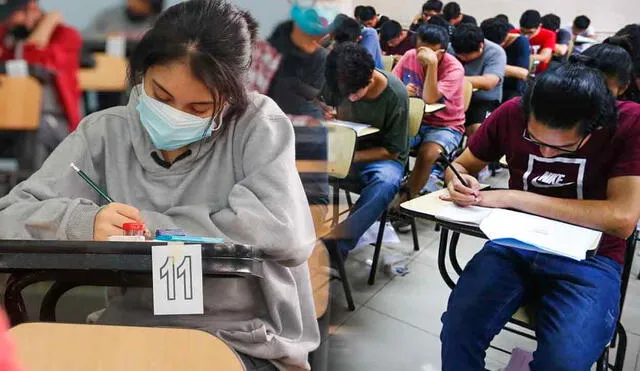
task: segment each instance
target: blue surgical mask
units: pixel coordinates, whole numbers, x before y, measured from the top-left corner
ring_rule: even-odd
[[[181,148],[197,141],[211,136],[212,132],[219,129],[220,125],[210,118],[212,117],[203,118],[178,110],[168,105],[150,97],[145,93],[144,84],[140,87],[141,92],[139,99],[139,103],[136,108],[140,115],[140,120],[150,137],[156,148],[162,150],[175,150]]]
[[[308,0],[304,1],[297,0],[293,5],[291,9],[291,18],[298,27],[305,33],[312,36],[322,36],[330,33],[332,24],[335,18],[338,13],[333,7],[322,4],[318,5],[313,1]]]

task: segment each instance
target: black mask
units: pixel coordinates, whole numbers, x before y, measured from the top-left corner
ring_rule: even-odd
[[[31,32],[26,26],[22,25],[19,25],[14,27],[9,31],[10,33],[16,41],[19,41],[27,39]]]
[[[129,21],[133,23],[140,23],[144,21],[149,17],[145,14],[141,14],[134,12],[128,8],[126,8],[126,15]]]

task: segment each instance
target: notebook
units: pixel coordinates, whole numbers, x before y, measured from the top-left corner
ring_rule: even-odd
[[[602,232],[529,214],[503,209],[493,209],[473,206],[464,208],[451,204],[439,210],[435,217],[440,220],[451,221],[467,225],[476,226],[493,242],[505,246],[567,257],[576,260],[585,260],[589,254],[597,249],[601,238]]]
[[[370,125],[345,121],[335,120],[330,123],[337,126],[347,127],[352,129],[356,132],[358,137],[367,135],[375,133],[380,130]]]

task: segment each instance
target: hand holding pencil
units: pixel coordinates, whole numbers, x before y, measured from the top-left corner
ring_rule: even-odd
[[[441,196],[441,199],[448,201],[452,201],[459,206],[467,206],[476,205],[480,200],[480,192],[481,186],[475,177],[468,174],[461,174],[458,170],[449,160],[445,154],[441,152],[440,158],[454,174],[455,176],[451,178],[447,185],[449,192],[449,196]]]

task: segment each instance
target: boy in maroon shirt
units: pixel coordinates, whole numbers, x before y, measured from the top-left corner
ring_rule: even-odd
[[[403,56],[408,50],[416,48],[416,36],[414,32],[403,29],[401,25],[396,21],[391,20],[383,25],[380,32],[380,42],[381,48],[385,55]]]
[[[461,371],[483,369],[485,352],[490,342],[520,306],[532,303],[536,308],[535,324],[538,347],[529,366],[532,370],[589,370],[613,336],[619,311],[620,281],[626,238],[631,235],[640,216],[640,105],[628,102],[616,102],[598,71],[584,66],[570,64],[541,75],[521,100],[517,98],[504,104],[491,115],[471,139],[468,148],[453,164],[470,187],[466,187],[447,169],[446,180],[452,200],[460,206],[473,205],[514,209],[603,231],[604,235],[596,255],[581,262],[558,256],[511,248],[489,242],[467,265],[450,297],[447,312],[443,315],[442,346],[443,370]],[[503,155],[507,158],[510,174],[509,190],[482,191],[473,175]]]

